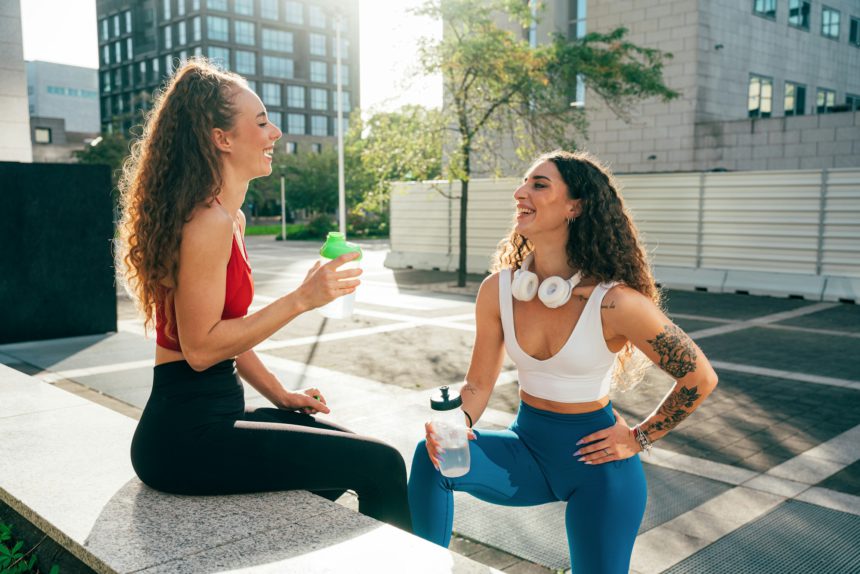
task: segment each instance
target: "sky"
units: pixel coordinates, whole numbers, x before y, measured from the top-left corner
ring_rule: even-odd
[[[361,77],[361,108],[370,111],[391,111],[405,104],[419,104],[430,107],[440,107],[442,100],[441,77],[424,77],[408,80],[415,70],[417,40],[425,36],[441,38],[441,24],[425,18],[420,18],[407,12],[409,8],[422,4],[424,0],[359,0]],[[24,60],[39,60],[94,68],[98,67],[96,0],[20,0],[22,16]]]

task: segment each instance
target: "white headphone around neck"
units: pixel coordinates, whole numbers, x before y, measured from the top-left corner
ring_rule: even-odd
[[[558,276],[549,277],[538,285],[538,278],[536,274],[528,270],[534,259],[534,252],[527,255],[519,269],[515,271],[511,287],[513,297],[521,301],[531,301],[537,293],[540,301],[548,308],[556,308],[565,304],[570,298],[573,289],[578,285],[582,278],[582,274],[580,270],[570,278],[566,280]]]

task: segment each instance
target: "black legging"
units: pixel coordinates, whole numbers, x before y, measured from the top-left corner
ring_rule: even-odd
[[[196,372],[184,360],[155,366],[153,389],[136,430],[131,447],[132,464],[137,474],[144,483],[156,489],[176,494],[207,495],[298,489],[305,489],[334,500],[349,488],[358,494],[360,512],[411,532],[405,463],[396,449],[378,440],[355,434],[341,427],[317,421],[310,415],[273,408],[245,409],[243,388],[232,360],[226,360],[202,372]]]

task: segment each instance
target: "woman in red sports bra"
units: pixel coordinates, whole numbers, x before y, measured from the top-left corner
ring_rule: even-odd
[[[178,68],[155,101],[141,138],[135,142],[121,182],[123,216],[120,227],[128,288],[142,309],[148,327],[154,320],[157,333],[153,388],[131,444],[132,463],[140,479],[153,488],[179,494],[217,494],[306,488],[334,500],[349,488],[359,494],[359,511],[410,531],[405,465],[396,448],[313,418],[313,414],[330,412],[319,389],[289,392],[264,365],[252,349],[299,315],[356,290],[360,270],[336,270],[358,255],[345,255],[326,265],[314,264],[300,287],[250,315],[254,286],[243,238],[245,222],[241,209],[250,180],[271,174],[273,149],[282,132],[268,120],[265,107],[243,78],[195,58]],[[245,409],[242,380],[265,396],[276,408]]]

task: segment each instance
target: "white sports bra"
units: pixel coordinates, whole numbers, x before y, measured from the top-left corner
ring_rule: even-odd
[[[517,342],[514,324],[510,269],[503,269],[499,276],[499,288],[500,306],[505,345],[508,354],[517,366],[520,388],[530,395],[555,402],[577,403],[595,401],[607,395],[610,388],[612,369],[617,354],[607,348],[603,335],[601,316],[601,303],[606,294],[617,282],[599,284],[593,290],[569,338],[559,352],[545,360],[536,359],[524,352]]]

